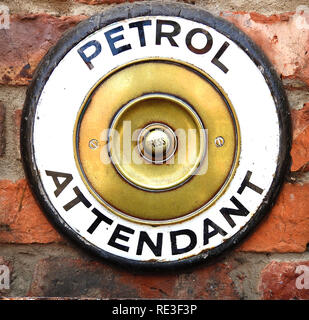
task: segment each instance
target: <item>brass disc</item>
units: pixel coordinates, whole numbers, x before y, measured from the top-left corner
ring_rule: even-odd
[[[189,65],[171,60],[153,59],[138,61],[116,69],[98,82],[84,102],[76,121],[75,132],[75,157],[83,180],[94,196],[110,210],[128,219],[143,223],[156,224],[166,224],[189,218],[203,211],[221,195],[231,178],[236,165],[239,153],[239,131],[236,117],[228,99],[216,84],[203,72]],[[168,149],[172,156],[157,163],[145,158],[144,150],[140,138],[143,130],[147,137],[149,126],[153,126],[154,130],[159,130],[161,126],[166,127],[165,131],[154,133],[171,145],[177,144],[176,149]],[[201,133],[190,138],[190,130]],[[126,122],[130,123],[130,135],[127,127]],[[124,143],[124,139],[129,139],[130,143]],[[179,132],[185,133],[183,138]]]

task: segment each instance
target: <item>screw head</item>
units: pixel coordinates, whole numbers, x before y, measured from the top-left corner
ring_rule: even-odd
[[[222,147],[224,145],[225,141],[223,137],[221,136],[219,136],[215,138],[215,142],[214,140],[216,146],[218,147]]]
[[[97,149],[99,144],[98,140],[96,139],[91,139],[89,142],[89,148],[95,150],[93,149]]]

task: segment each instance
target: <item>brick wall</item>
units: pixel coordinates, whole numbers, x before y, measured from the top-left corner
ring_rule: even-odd
[[[274,208],[249,238],[236,248],[208,265],[203,265],[176,273],[145,273],[131,272],[95,259],[61,236],[49,223],[33,199],[23,173],[19,150],[19,133],[20,117],[27,86],[38,63],[47,51],[61,36],[64,32],[88,16],[125,0],[31,0],[0,0],[0,4],[10,6],[10,30],[0,30],[0,264],[8,266],[11,272],[10,289],[0,290],[0,295],[11,297],[31,297],[35,296],[58,297],[130,298],[191,298],[214,299],[309,299],[309,289],[304,288],[301,266],[309,266],[309,159],[309,28],[297,29],[296,9],[303,1],[278,1],[209,0],[185,1],[201,7],[232,22],[253,38],[269,57],[281,77],[289,99],[293,124],[292,168]]]

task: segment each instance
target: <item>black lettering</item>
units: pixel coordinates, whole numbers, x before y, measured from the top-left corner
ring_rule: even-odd
[[[94,40],[91,40],[83,46],[77,50],[79,54],[90,70],[94,67],[91,61],[101,53],[102,49],[101,45],[98,41]],[[85,51],[85,50],[89,48],[90,47],[94,47],[95,49],[94,54],[93,52],[90,56],[86,56]]]
[[[161,45],[161,39],[164,37],[166,37],[169,41],[172,46],[174,46],[178,47],[178,45],[173,38],[179,34],[181,30],[181,29],[180,25],[176,22],[168,20],[157,20],[156,37],[156,45]],[[162,32],[162,26],[164,25],[168,25],[173,27],[175,29],[171,32]]]
[[[241,182],[241,187],[239,188],[237,192],[240,194],[242,194],[242,193],[246,187],[247,187],[260,194],[264,193],[263,192],[263,189],[260,188],[254,184],[250,182],[250,180],[252,173],[251,171],[247,171],[246,175],[242,183]]]
[[[233,204],[237,207],[237,209],[225,208],[220,209],[220,211],[226,220],[230,225],[232,227],[236,226],[235,225],[235,223],[231,217],[231,215],[243,216],[247,216],[249,213],[249,211],[233,196],[230,200],[231,200]]]
[[[137,250],[137,255],[141,255],[143,250],[143,246],[145,242],[154,254],[156,256],[161,256],[162,251],[163,233],[158,233],[157,238],[157,242],[155,245],[152,241],[147,233],[141,230],[140,235]]]
[[[82,193],[77,186],[73,188],[73,189],[77,197],[62,207],[66,210],[64,211],[69,211],[71,209],[76,205],[81,202],[88,208],[92,207],[91,206],[91,204],[85,197]]]
[[[174,255],[185,253],[190,251],[195,248],[195,247],[197,243],[197,239],[196,235],[193,231],[188,229],[183,229],[185,230],[174,231],[170,232],[171,243],[172,253]],[[189,245],[183,248],[178,248],[177,243],[177,237],[181,235],[185,235],[189,237],[190,238],[190,242]]]
[[[213,43],[213,39],[210,33],[205,30],[200,28],[195,28],[197,29],[193,29],[187,34],[186,39],[186,44],[189,50],[197,54],[204,54],[208,52],[212,47]],[[203,48],[199,49],[195,48],[192,44],[192,39],[195,34],[198,34],[196,33],[200,33],[205,35],[207,40],[206,44]]]
[[[138,31],[140,42],[141,47],[147,46],[146,45],[145,34],[144,30],[144,26],[151,25],[151,21],[149,20],[143,20],[145,21],[140,21],[134,22],[129,24],[129,28],[137,28],[138,30]]]
[[[206,245],[209,243],[209,239],[214,236],[218,234],[219,233],[220,235],[225,236],[227,233],[221,228],[216,224],[208,218],[204,220],[204,245]],[[209,231],[209,226],[215,229],[210,232]]]
[[[93,208],[92,211],[97,217],[96,219],[88,229],[87,232],[91,234],[95,231],[102,221],[108,224],[109,225],[111,225],[113,222],[114,221],[107,217],[105,215],[95,208]]]
[[[123,241],[127,242],[129,239],[130,238],[120,233],[123,232],[130,234],[134,234],[135,231],[132,229],[122,225],[118,224],[115,229],[108,243],[108,245],[109,245],[120,250],[127,252],[129,251],[129,247],[122,245],[116,242],[117,239],[123,240]]]
[[[56,189],[54,192],[54,193],[57,198],[60,194],[67,186],[73,179],[72,175],[71,174],[59,172],[49,171],[45,170],[47,176],[51,176],[56,187]],[[65,180],[61,183],[60,183],[58,178],[65,178]]]
[[[226,50],[228,48],[229,44],[228,42],[224,42],[224,43],[218,51],[216,55],[214,57],[211,62],[215,65],[225,73],[227,73],[229,70],[223,63],[219,61],[220,58]]]
[[[113,55],[116,55],[127,50],[129,50],[131,49],[131,45],[130,44],[124,45],[118,48],[115,47],[115,43],[119,41],[124,39],[124,37],[122,34],[114,37],[111,36],[115,34],[116,33],[118,33],[124,30],[125,29],[121,26],[120,26],[113,29],[106,32],[105,31],[105,36],[110,48]]]

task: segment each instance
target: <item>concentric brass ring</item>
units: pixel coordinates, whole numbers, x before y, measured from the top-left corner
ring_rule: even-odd
[[[239,131],[237,119],[227,97],[215,82],[200,70],[185,63],[166,59],[153,59],[136,61],[112,71],[99,82],[85,100],[77,118],[74,138],[76,160],[83,180],[90,192],[105,206],[116,214],[139,223],[156,224],[172,223],[189,218],[203,211],[222,195],[234,172],[239,154]],[[166,142],[166,149],[161,149],[162,161],[156,164],[152,158],[152,147],[144,146],[147,138],[152,141],[149,129]],[[215,142],[217,137],[223,137],[224,144],[219,148]],[[94,140],[98,142],[97,148],[90,148],[89,143]],[[199,133],[191,137],[189,132],[194,131]],[[126,125],[127,121],[130,125],[130,133]],[[179,132],[184,134],[185,139],[180,136]],[[181,156],[183,161],[178,161]]]
[[[110,158],[118,173],[128,182],[138,188],[154,192],[171,190],[188,181],[198,168],[206,152],[206,137],[202,123],[198,116],[190,106],[179,98],[170,95],[159,93],[150,93],[132,100],[118,111],[110,126],[110,133],[108,139],[108,145]],[[156,159],[144,152],[143,141],[139,141],[148,131],[162,129],[172,147],[164,159],[160,158]],[[184,150],[186,133],[191,130],[197,133],[186,146],[188,150]],[[146,121],[145,116],[155,111],[155,121]],[[163,119],[168,114],[172,114],[174,118]],[[180,149],[175,154],[178,141]],[[155,168],[154,165],[162,164],[161,168]],[[164,120],[168,123],[158,122]]]

